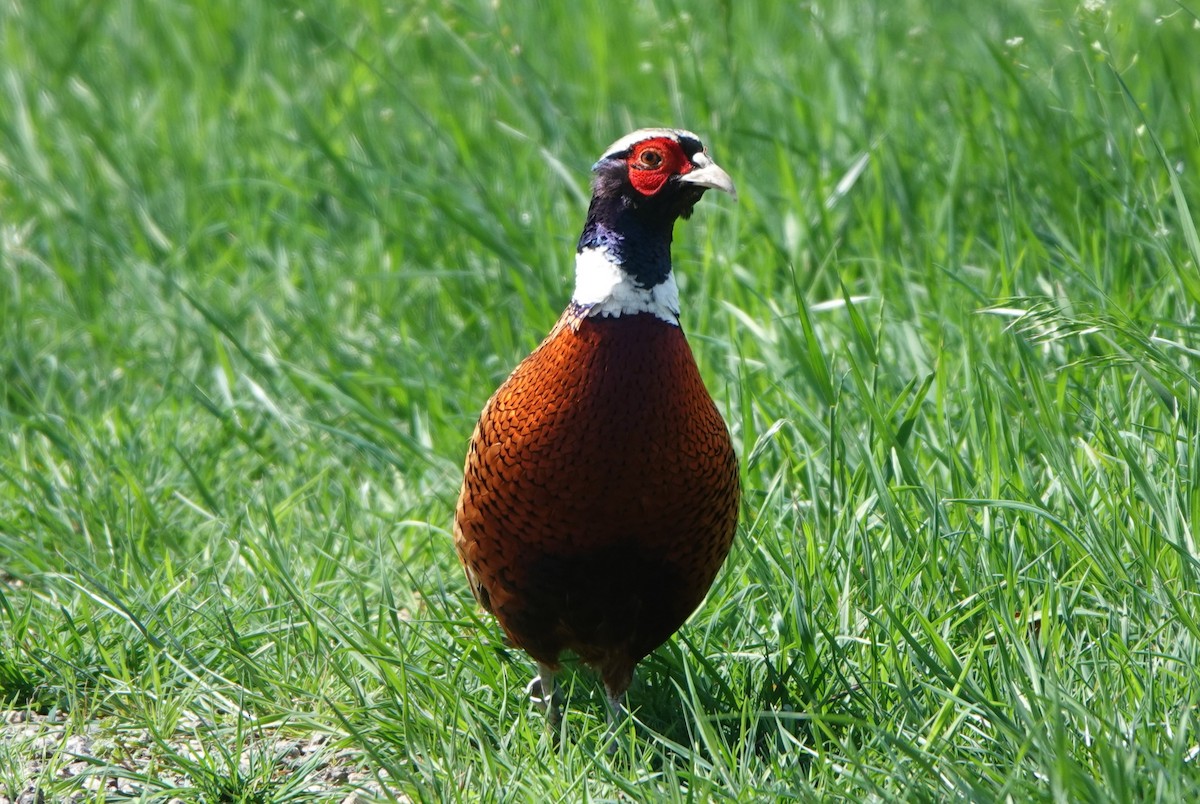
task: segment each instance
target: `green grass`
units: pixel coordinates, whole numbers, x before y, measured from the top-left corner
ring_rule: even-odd
[[[0,740],[0,800],[38,786],[51,799],[86,789],[98,800],[338,801],[363,783],[384,800],[774,799],[1185,800],[1200,797],[1200,430],[1199,25],[1196,6],[1162,2],[959,4],[920,1],[792,4],[580,3],[289,3],[0,0],[0,708],[23,713]],[[603,754],[604,697],[590,673],[567,674],[569,705],[561,733],[550,736],[522,693],[532,668],[471,601],[448,534],[466,440],[486,396],[550,326],[567,299],[591,161],[626,130],[658,123],[695,129],[738,183],[741,204],[711,198],[677,231],[676,260],[692,347],[739,444],[746,492],[737,544],[707,602],[680,634],[643,664],[630,697],[636,720],[618,757]],[[297,761],[286,747],[306,740],[317,747]]]

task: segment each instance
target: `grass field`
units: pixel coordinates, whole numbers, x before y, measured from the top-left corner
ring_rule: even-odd
[[[1200,8],[1164,1],[968,4],[914,0],[769,4],[434,2],[0,0],[0,711],[0,800],[201,801],[377,800],[1197,800],[1200,796],[1200,320],[1200,120]],[[568,297],[590,166],[607,144],[634,127],[665,124],[696,130],[739,184],[740,204],[710,197],[676,233],[675,259],[692,347],[738,444],[746,490],[737,545],[705,604],[678,636],[641,665],[621,753],[603,754],[604,696],[591,673],[569,673],[565,725],[550,735],[523,693],[532,669],[471,600],[448,532],[467,438],[484,399],[551,326]]]

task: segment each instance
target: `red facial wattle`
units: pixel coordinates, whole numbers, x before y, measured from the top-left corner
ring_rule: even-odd
[[[695,168],[676,140],[665,137],[647,140],[638,144],[631,152],[626,160],[629,170],[630,184],[643,196],[651,196],[657,193],[672,176],[686,174]]]

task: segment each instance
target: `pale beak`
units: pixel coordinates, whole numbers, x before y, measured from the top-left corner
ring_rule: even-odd
[[[730,194],[736,202],[737,194],[732,178],[705,153],[700,151],[692,159],[695,169],[679,176],[680,181],[697,185],[702,187],[720,190]]]

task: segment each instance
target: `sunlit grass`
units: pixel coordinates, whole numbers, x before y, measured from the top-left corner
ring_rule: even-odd
[[[1186,800],[1200,793],[1196,707],[1200,699],[1198,334],[1198,17],[1175,4],[1011,4],[997,9],[916,2],[720,6],[478,3],[0,3],[0,702],[16,715],[0,737],[0,799],[25,793],[222,801],[340,800],[358,786],[383,799],[933,799]],[[630,695],[634,718],[616,758],[604,754],[604,696],[589,673],[568,674],[566,719],[550,734],[523,694],[532,668],[471,601],[448,534],[466,440],[486,396],[552,324],[567,297],[591,162],[619,134],[654,123],[693,128],[738,182],[740,204],[708,198],[675,237],[686,331],[743,456],[745,500],[736,548],[705,605],[678,636],[644,663]]]

